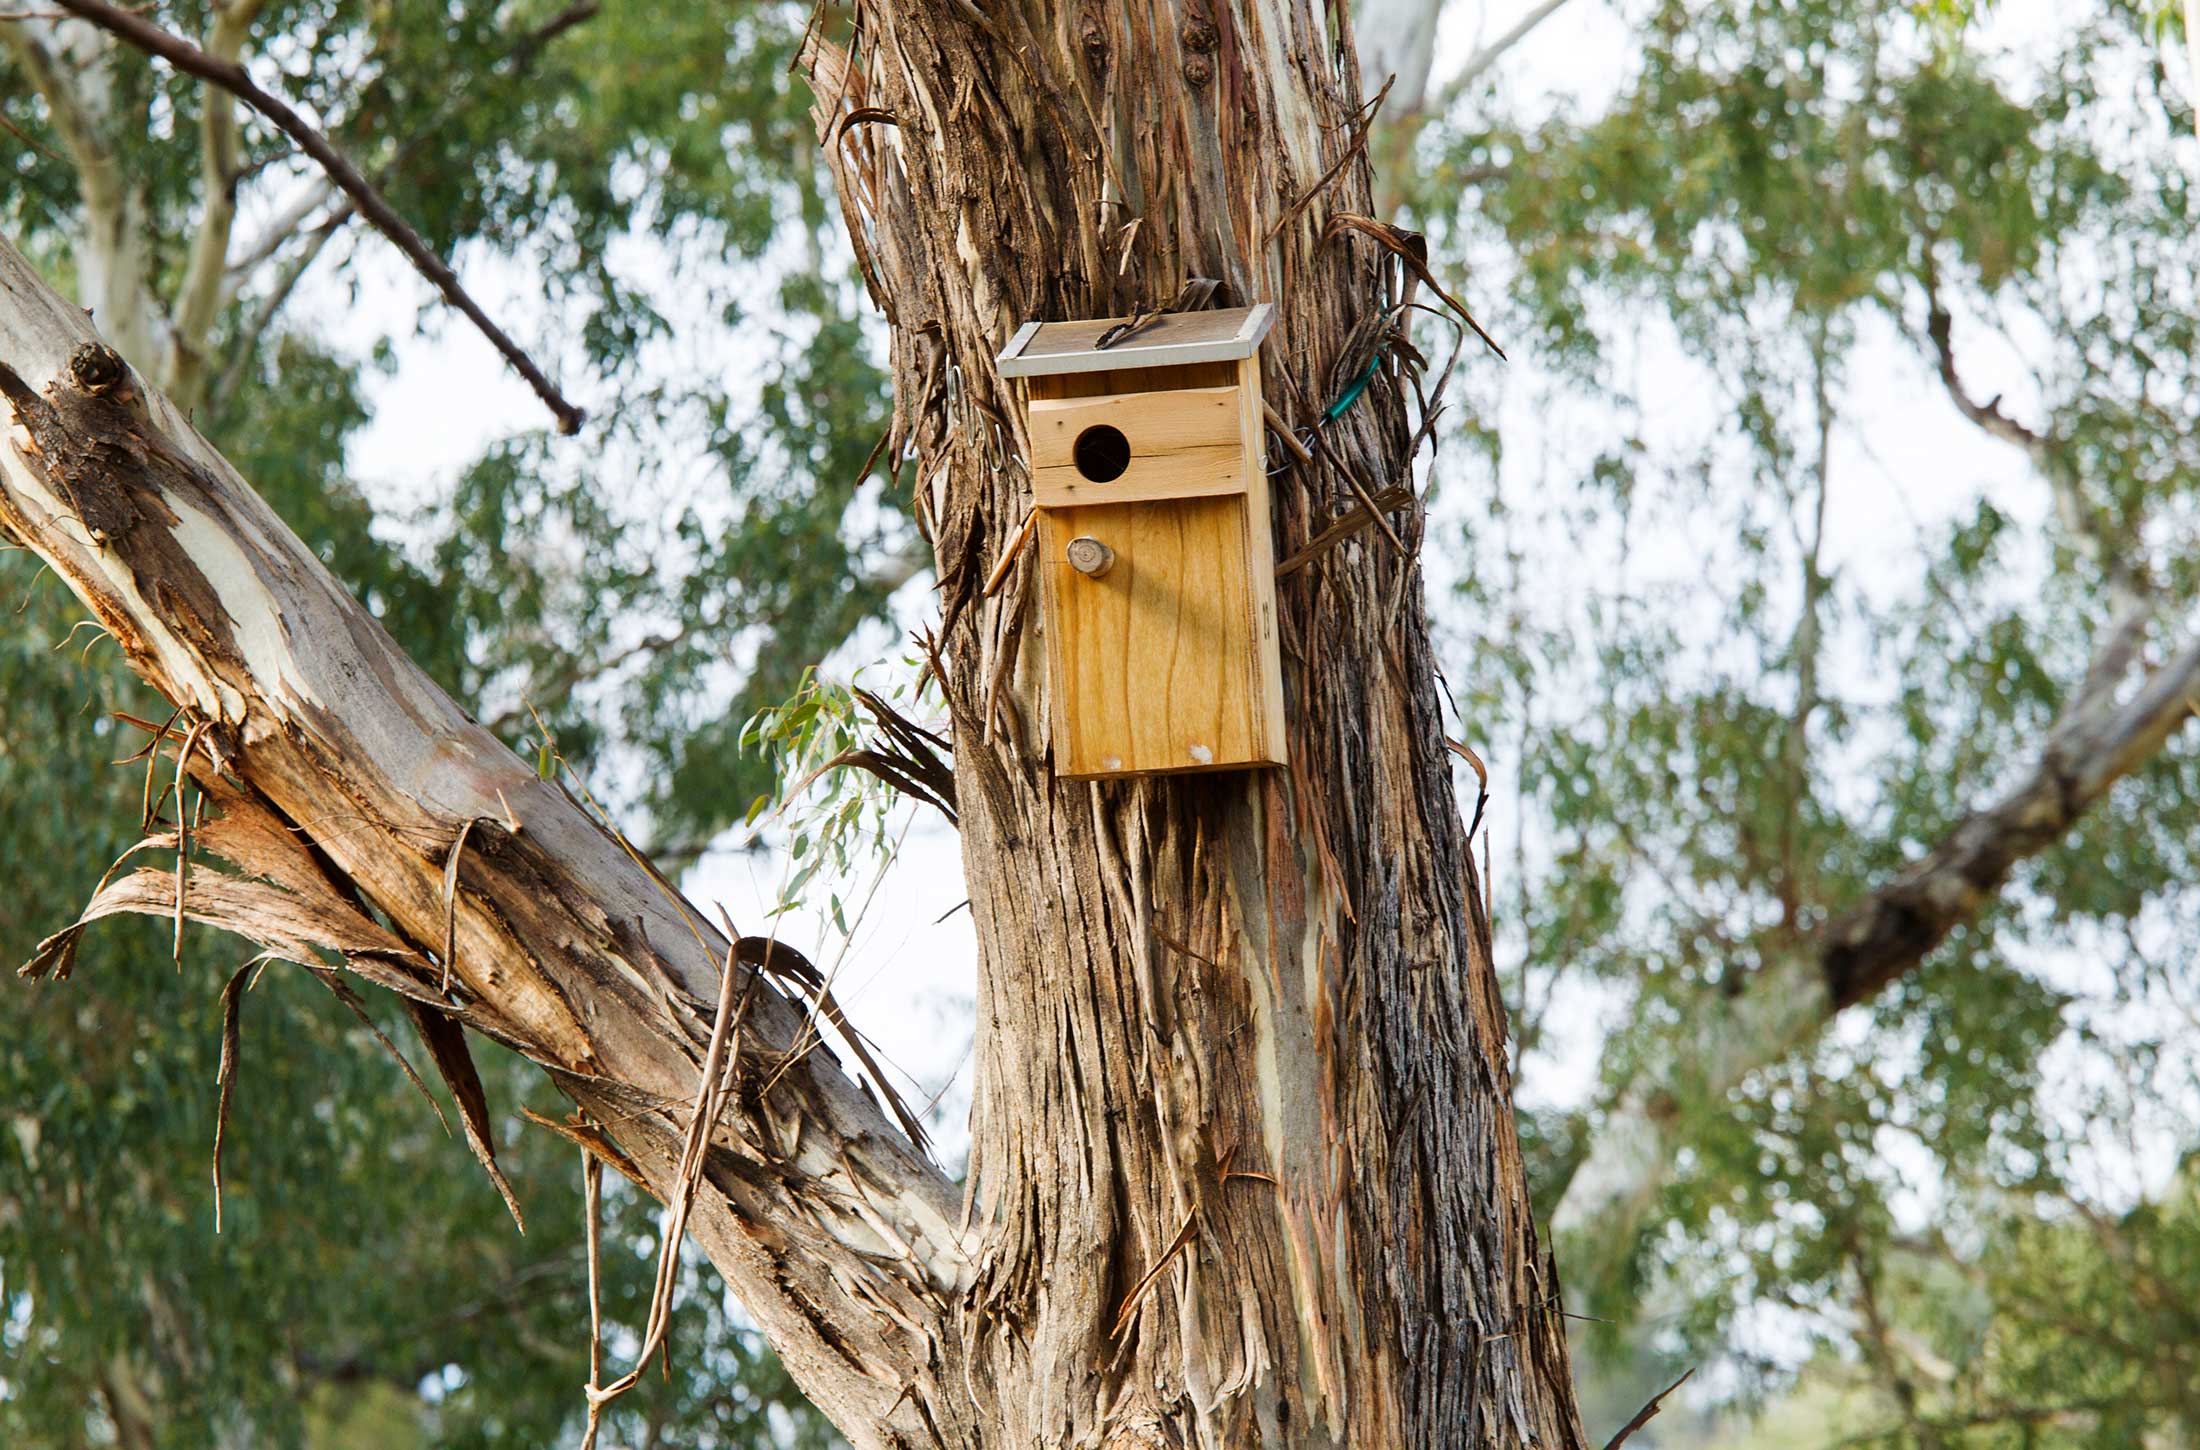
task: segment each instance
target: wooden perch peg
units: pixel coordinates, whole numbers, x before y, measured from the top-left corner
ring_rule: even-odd
[[[1088,536],[1081,536],[1071,540],[1066,547],[1067,559],[1072,568],[1090,579],[1099,579],[1107,574],[1115,562],[1115,553],[1107,544]]]

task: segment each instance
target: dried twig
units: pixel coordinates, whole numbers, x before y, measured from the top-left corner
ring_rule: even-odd
[[[601,1386],[602,1343],[599,1220],[602,1161],[584,1146],[582,1151],[587,1279],[590,1326],[590,1372],[587,1386],[591,1401],[581,1450],[593,1450],[601,1417],[592,1397]]]
[[[458,886],[462,858],[471,830],[485,818],[474,817],[468,819],[458,832],[446,861],[443,886],[444,924],[442,943],[442,973],[441,990],[448,995],[454,968]]]
[[[834,770],[849,767],[865,769],[895,790],[940,810],[952,824],[959,824],[953,769],[942,754],[953,749],[948,741],[908,719],[874,692],[856,687],[851,694],[867,710],[882,733],[870,747],[839,751],[786,790],[781,805],[771,814],[775,817],[785,811],[809,786]]]
[[[348,159],[286,103],[259,87],[241,64],[216,58],[156,24],[103,0],[54,0],[59,7],[184,72],[226,90],[269,119],[315,160],[377,229],[387,236],[442,294],[448,303],[467,317],[532,388],[557,419],[561,433],[577,433],[585,417],[466,292],[451,269],[395,211]]]
[[[1298,571],[1376,521],[1379,515],[1370,511],[1368,504],[1363,502],[1321,531],[1276,567],[1276,576],[1280,579]],[[1403,485],[1395,485],[1373,496],[1372,502],[1376,510],[1387,512],[1404,507],[1413,499],[1412,489]]]
[[[226,1123],[232,1099],[241,1041],[241,998],[247,977],[253,967],[266,959],[264,954],[238,967],[224,986],[220,999],[223,1016],[220,1059],[217,1076],[218,1088],[217,1120],[212,1155],[212,1176],[215,1210],[215,1233],[222,1232],[222,1156]]]
[[[1675,1391],[1692,1376],[1694,1371],[1693,1366],[1675,1381],[1650,1399],[1627,1424],[1622,1427],[1605,1445],[1604,1450],[1616,1450],[1658,1413],[1663,1400]]]
[[[1396,74],[1391,74],[1376,95],[1362,110],[1353,137],[1335,163],[1284,210],[1262,239],[1264,247],[1332,182],[1354,158],[1363,153],[1372,130],[1374,118],[1396,81]]]
[[[729,1057],[737,1059],[739,1031],[758,979],[757,974],[737,972],[732,942],[739,938],[729,919],[723,922],[729,943],[712,1030],[664,1224],[657,1273],[643,1342],[632,1369],[609,1385],[586,1388],[588,1426],[585,1443],[592,1443],[603,1408],[637,1384],[651,1357],[665,1345],[680,1248],[686,1223],[702,1178],[711,1136],[729,1095],[725,1065]],[[736,986],[745,980],[746,988],[737,993]]]
[[[1489,796],[1487,767],[1476,752],[1463,742],[1445,737],[1444,743],[1448,749],[1465,760],[1478,777],[1478,797],[1469,833],[1470,842],[1480,826]]]
[[[177,805],[177,843],[176,886],[174,910],[173,958],[179,966],[185,914],[185,902],[190,844],[189,836],[190,826],[185,796],[187,763],[206,725],[202,720],[189,726],[178,752],[174,788]]]
[[[1293,432],[1287,420],[1264,398],[1262,405],[1265,419],[1271,430],[1275,432],[1287,451],[1291,453],[1300,466],[1310,471],[1315,467],[1315,459]]]
[[[1031,537],[1037,517],[1037,511],[1035,507],[1028,511],[1009,541],[982,588],[981,595],[989,598],[997,593],[1027,540]]]
[[[1330,446],[1321,430],[1315,429],[1312,434],[1316,452],[1327,459],[1342,477],[1358,500],[1365,513],[1400,555],[1408,554],[1407,547],[1383,517],[1385,510],[1358,476]]]
[[[392,1058],[435,1113],[448,1136],[452,1130],[441,1106],[409,1060],[368,1012],[357,992],[334,970],[326,968],[309,968],[317,980],[321,981],[358,1020]]]
[[[1462,303],[1442,286],[1428,265],[1426,240],[1419,234],[1360,214],[1340,213],[1332,217],[1325,230],[1326,235],[1333,238],[1348,230],[1361,232],[1395,255],[1413,276],[1426,285],[1464,321],[1492,352],[1503,359],[1506,353],[1471,315]]]
[[[489,1176],[520,1232],[525,1233],[524,1219],[517,1197],[496,1159],[494,1132],[484,1088],[470,1053],[461,1021],[446,1009],[408,996],[403,1003],[422,1043],[458,1108],[463,1134],[471,1151]]]
[[[793,983],[813,1000],[811,1011],[779,1064],[765,1081],[759,1095],[767,1095],[789,1071],[823,1040],[815,1025],[820,1015],[841,1034],[863,1069],[869,1074],[902,1128],[919,1151],[928,1149],[928,1136],[870,1052],[866,1039],[854,1029],[830,991],[830,979],[801,953],[771,938],[743,937],[736,943],[736,956],[743,964]]]
[[[523,1106],[520,1111],[524,1119],[550,1131],[592,1154],[661,1204],[664,1200],[636,1163],[618,1148],[599,1126],[582,1113],[577,1112],[564,1120],[555,1119]]]

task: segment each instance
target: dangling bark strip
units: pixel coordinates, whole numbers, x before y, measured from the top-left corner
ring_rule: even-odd
[[[83,311],[53,294],[13,248],[0,247],[0,528],[37,553],[116,639],[132,669],[205,726],[190,768],[216,813],[192,834],[242,874],[195,866],[186,883],[186,915],[248,936],[287,959],[325,968],[329,961],[526,1053],[592,1114],[651,1190],[666,1198],[678,1179],[698,1051],[685,1014],[718,994],[719,961],[732,948],[580,808],[443,696],[161,395],[88,391],[71,378],[71,354],[100,346]],[[821,1049],[806,1054],[767,1098],[733,1098],[707,1152],[688,1227],[807,1392],[860,1445],[982,1443],[946,1305],[970,1274],[956,1191]],[[46,943],[31,969],[64,972],[78,934],[112,912],[173,913],[173,874],[141,871],[103,887],[83,918]],[[738,965],[753,994],[739,1066],[776,1062],[798,1033],[803,1008]],[[440,991],[448,845],[471,819],[448,997]]]
[[[214,1201],[214,1232],[221,1234],[223,1189],[222,1166],[225,1134],[240,1056],[242,995],[248,976],[260,962],[257,957],[234,970],[220,994],[222,1023],[217,1081],[218,1087],[217,1118],[213,1142],[211,1171]]]

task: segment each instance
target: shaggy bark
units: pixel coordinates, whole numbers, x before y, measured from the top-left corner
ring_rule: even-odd
[[[1091,784],[1055,780],[1049,767],[1034,558],[1026,551],[991,595],[982,589],[1029,507],[1022,401],[992,360],[1021,321],[1106,316],[1168,301],[1191,276],[1221,279],[1224,302],[1275,302],[1280,320],[1263,354],[1267,397],[1301,425],[1356,376],[1390,307],[1412,292],[1370,227],[1370,175],[1357,157],[1317,188],[1351,146],[1358,72],[1333,13],[1289,0],[1127,6],[903,0],[858,6],[853,45],[809,44],[815,115],[867,280],[890,323],[897,409],[890,456],[914,455],[918,508],[939,559],[943,675],[956,729],[958,801],[979,955],[980,1035],[971,1173],[985,1235],[961,1326],[972,1373],[990,1387],[1002,1444],[1576,1445],[1556,1282],[1530,1225],[1487,932],[1449,772],[1415,557],[1370,529],[1281,582],[1292,766],[1273,772]],[[1412,479],[1404,373],[1393,363],[1324,436],[1321,466],[1277,478],[1276,556],[1288,559],[1354,497]],[[1418,504],[1399,510],[1395,533],[1418,544]]]
[[[808,46],[820,128],[868,278],[891,323],[898,457],[911,456],[944,601],[939,664],[955,729],[955,790],[980,946],[980,1044],[971,1183],[959,1226],[947,1184],[822,1051],[766,1087],[799,1031],[798,1004],[745,975],[734,1101],[716,1131],[694,1234],[817,1403],[860,1445],[1579,1446],[1556,1278],[1530,1224],[1487,928],[1450,776],[1421,601],[1419,505],[1395,506],[1419,437],[1407,414],[1415,240],[1371,222],[1367,167],[1350,155],[1355,63],[1334,15],[1286,0],[1208,7],[1023,7],[909,0],[859,9],[857,61],[819,35]],[[137,669],[182,710],[162,739],[216,807],[207,824],[154,830],[146,849],[214,852],[237,869],[139,870],[102,888],[87,913],[181,910],[321,968],[331,961],[530,1055],[594,1116],[608,1153],[660,1193],[670,1192],[726,943],[593,821],[436,691],[164,399],[144,395],[11,250],[0,253],[0,386],[17,427],[0,456],[0,521],[85,600]],[[1170,298],[1189,276],[1220,278],[1226,300],[1277,303],[1264,383],[1279,411],[1306,424],[1385,348],[1371,385],[1277,488],[1277,556],[1291,558],[1355,500],[1384,496],[1391,517],[1315,556],[1281,585],[1293,763],[1287,770],[1097,784],[1056,781],[1044,751],[1043,653],[1027,552],[990,597],[980,587],[1029,505],[1020,404],[991,359],[1022,319],[1100,315]],[[53,941],[32,968],[65,973],[77,926]]]

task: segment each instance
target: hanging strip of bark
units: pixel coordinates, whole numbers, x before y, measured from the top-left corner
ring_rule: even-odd
[[[0,530],[38,554],[118,642],[130,667],[198,723],[188,771],[211,803],[191,842],[237,869],[195,863],[184,884],[184,915],[251,937],[282,958],[325,970],[329,960],[435,1014],[492,1036],[541,1063],[660,1197],[674,1188],[700,1053],[696,1006],[716,1000],[727,941],[594,821],[435,687],[168,400],[137,385],[79,308],[53,293],[14,249],[0,246]],[[725,1114],[711,1140],[688,1228],[814,1401],[860,1445],[979,1444],[949,1308],[972,1275],[956,1191],[823,1049],[805,1054],[767,1094],[759,1081],[798,1042],[806,1009],[759,977]],[[79,934],[113,912],[174,913],[175,873],[148,867],[104,884],[84,915],[41,948],[33,974],[62,975]],[[463,891],[444,891],[450,848],[468,822]],[[147,845],[180,846],[174,831]]]

